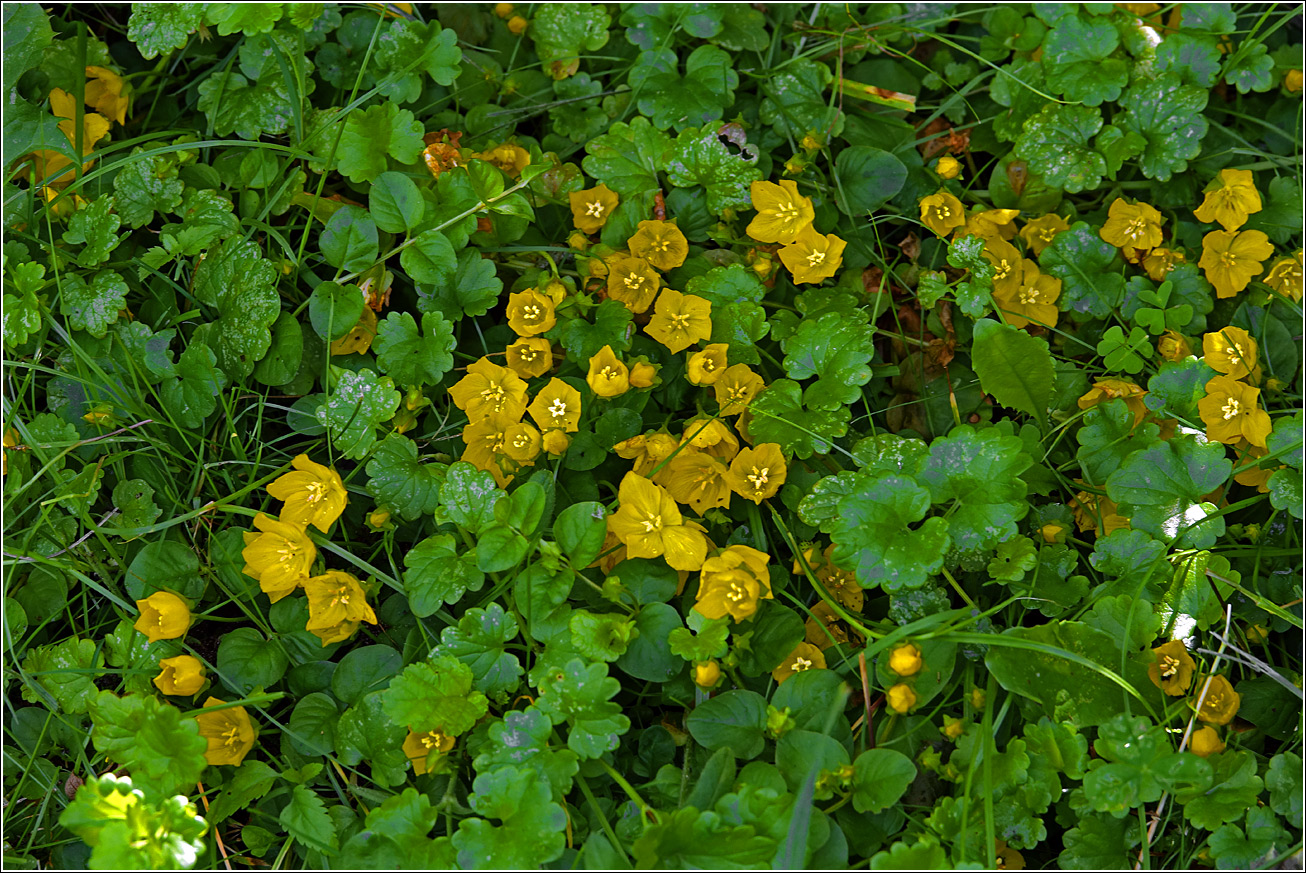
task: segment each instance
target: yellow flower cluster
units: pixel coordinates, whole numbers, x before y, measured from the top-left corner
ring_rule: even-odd
[[[847,242],[833,234],[822,234],[813,227],[815,215],[811,199],[798,193],[796,181],[783,180],[778,184],[767,181],[754,181],[751,186],[751,202],[757,213],[745,230],[748,235],[759,242],[782,244],[777,256],[792,275],[794,283],[819,283],[833,276],[842,264],[842,254]]]
[[[107,135],[113,122],[124,125],[129,104],[130,91],[116,72],[100,66],[87,66],[84,71],[87,78],[83,98],[85,105],[96,111],[83,113],[82,157],[90,155],[98,142]],[[62,152],[45,149],[33,151],[33,180],[59,190],[73,181],[74,174],[66,171],[73,164]],[[59,121],[57,126],[74,146],[76,141],[76,97],[61,89],[55,87],[49,94],[51,112]],[[83,172],[91,168],[93,160],[83,164]],[[44,191],[44,195],[50,198],[54,192]]]
[[[1215,728],[1230,724],[1240,707],[1241,699],[1227,678],[1221,675],[1204,676],[1197,678],[1197,664],[1188,652],[1182,641],[1173,640],[1153,649],[1155,659],[1148,669],[1150,680],[1168,696],[1177,697],[1189,696],[1188,703],[1204,726],[1194,731],[1190,739],[1189,750],[1203,758],[1223,751],[1226,745]]]
[[[1199,414],[1206,425],[1208,439],[1239,447],[1253,446],[1263,451],[1272,428],[1268,413],[1258,406],[1260,390],[1247,382],[1258,383],[1262,377],[1258,359],[1258,344],[1248,332],[1238,327],[1228,326],[1219,331],[1205,334],[1203,338],[1203,360],[1219,374],[1206,382],[1206,396],[1198,401]]]

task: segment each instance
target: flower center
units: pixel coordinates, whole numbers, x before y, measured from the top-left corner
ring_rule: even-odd
[[[1011,271],[1011,266],[1006,259],[1001,259],[995,266],[994,280],[999,280],[1004,279]]]
[[[819,251],[814,251],[808,255],[806,259],[809,266],[814,268],[819,266],[825,261],[826,253]]]
[[[425,748],[430,749],[437,747],[439,743],[439,739],[435,737],[433,732],[424,735],[420,740]]]
[[[1038,236],[1043,242],[1050,243],[1054,240],[1057,234],[1056,230],[1050,228],[1046,228],[1038,231]]]
[[[588,216],[601,217],[604,211],[603,204],[599,201],[595,200],[586,204],[586,210],[585,214]]]
[[[755,491],[762,491],[768,482],[769,467],[760,468],[752,467],[751,472],[746,478],[752,484]]]
[[[656,240],[651,244],[651,248],[655,251],[662,252],[667,252],[670,247],[669,242],[665,240]]]
[[[603,378],[609,381],[619,378],[619,374],[610,366],[606,366],[600,371],[599,375]]]
[[[793,668],[793,673],[802,672],[810,669],[813,665],[813,661],[800,656],[796,658]]]
[[[556,419],[564,417],[567,413],[567,404],[560,397],[553,400],[548,409],[550,415]]]
[[[1127,224],[1125,231],[1125,236],[1132,240],[1136,240],[1145,234],[1146,226],[1146,221],[1141,217],[1136,217]]]
[[[495,411],[500,411],[503,407],[505,396],[505,392],[500,384],[491,382],[489,387],[481,392],[481,396],[485,402],[493,405]]]
[[[318,482],[311,482],[306,487],[307,494],[306,501],[311,504],[315,503],[324,496],[325,488],[324,483]]]
[[[1038,291],[1031,286],[1020,289],[1018,296],[1019,302],[1024,305],[1030,305],[1038,303]]]
[[[661,515],[649,514],[647,519],[643,521],[644,528],[646,533],[658,531],[662,530],[662,520]]]
[[[1168,655],[1164,655],[1161,660],[1161,670],[1160,675],[1165,678],[1170,678],[1176,675],[1180,666],[1180,662],[1175,657]]]
[[[224,747],[233,748],[240,744],[239,733],[239,727],[233,726],[222,734],[224,741]]]
[[[746,596],[746,591],[736,582],[731,582],[729,590],[727,593],[727,598],[736,603],[742,601]]]
[[[633,272],[624,279],[625,286],[634,290],[638,290],[642,286],[645,281],[645,278]]]
[[[1224,420],[1229,420],[1235,418],[1240,414],[1241,410],[1239,401],[1230,397],[1222,409]]]
[[[523,347],[518,352],[520,359],[525,362],[533,362],[538,356],[538,350],[532,347]]]
[[[530,440],[528,436],[524,434],[519,434],[514,438],[513,443],[514,447],[520,449],[524,449],[530,444]]]
[[[776,207],[776,217],[787,223],[795,220],[798,216],[798,208],[792,203],[787,201]]]
[[[524,307],[523,312],[525,316],[528,320],[534,321],[539,319],[541,315],[541,308],[537,305],[531,304]]]
[[[1237,265],[1237,257],[1231,252],[1227,251],[1220,254],[1219,259],[1222,266],[1229,267],[1231,268]]]
[[[673,329],[680,330],[687,330],[689,321],[688,315],[678,313],[671,316],[670,319]]]
[[[1232,365],[1236,366],[1240,364],[1242,359],[1243,351],[1241,347],[1238,343],[1234,343],[1230,352],[1229,353],[1229,360]]]
[[[945,219],[950,217],[952,213],[950,207],[942,205],[934,207],[936,216],[942,219]]]
[[[710,372],[716,369],[716,365],[712,358],[708,358],[704,359],[703,365],[703,369],[708,372]]]

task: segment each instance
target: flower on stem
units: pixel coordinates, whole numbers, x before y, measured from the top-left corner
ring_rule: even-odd
[[[654,306],[654,314],[645,328],[647,333],[675,354],[699,342],[710,338],[712,333],[711,304],[708,300],[694,295],[689,295],[667,288],[662,291]]]
[[[630,388],[628,367],[618,359],[610,346],[606,345],[590,359],[586,381],[592,391],[599,397],[610,398],[626,393]]]
[[[467,374],[448,390],[449,395],[456,405],[466,413],[470,421],[477,421],[493,415],[501,415],[518,420],[526,409],[526,385],[513,370],[493,363],[485,356],[467,367]]]
[[[641,258],[619,254],[612,257],[608,263],[607,292],[609,297],[623,303],[629,309],[636,314],[645,312],[653,302],[661,286],[661,277],[651,264]]]
[[[402,748],[406,756],[412,764],[416,775],[423,775],[428,772],[428,762],[432,754],[445,754],[453,749],[456,740],[438,729],[422,733],[409,732],[403,743]]]
[[[205,681],[205,666],[199,659],[189,655],[180,655],[176,657],[161,659],[159,663],[160,673],[151,681],[161,692],[168,695],[190,696],[199,692]]]
[[[489,162],[511,177],[516,178],[520,176],[521,172],[531,161],[529,152],[524,148],[513,143],[502,143],[483,152],[473,154],[472,157]]]
[[[797,234],[792,243],[779,250],[778,254],[782,263],[789,269],[795,283],[819,283],[833,276],[842,264],[842,253],[846,245],[845,241],[833,234],[821,234],[809,226]]]
[[[504,415],[491,415],[466,424],[463,430],[462,437],[466,447],[460,459],[469,463],[481,470],[491,473],[499,487],[505,487],[509,479],[519,466],[508,452],[508,431],[520,423],[516,418]]]
[[[243,705],[209,712],[201,712],[195,716],[199,735],[205,738],[208,744],[205,754],[206,762],[211,765],[240,765],[257,740],[258,732]],[[205,710],[223,705],[224,701],[210,696],[203,705]]]
[[[681,451],[667,463],[657,480],[678,503],[690,507],[700,517],[709,509],[729,506],[731,489],[728,483],[726,466],[710,455],[696,451]]]
[[[1009,241],[1015,237],[1016,231],[1013,221],[1019,214],[1019,209],[989,209],[971,213],[962,228],[955,232],[954,238],[970,235],[979,236],[987,242],[995,240]]]
[[[1223,169],[1204,189],[1204,201],[1194,212],[1195,218],[1204,223],[1218,223],[1227,231],[1234,231],[1243,225],[1251,214],[1261,211],[1263,207],[1261,198],[1256,189],[1251,170]]]
[[[697,571],[702,567],[706,557],[707,539],[701,530],[685,522],[675,502],[666,490],[641,476],[627,472],[619,487],[620,508],[610,518],[609,527],[626,548],[630,558],[651,558],[663,556],[670,567],[679,570]]]
[[[1150,250],[1143,260],[1142,265],[1150,278],[1158,282],[1164,281],[1176,265],[1187,262],[1183,251],[1174,250],[1164,247],[1157,247]]]
[[[814,211],[811,199],[798,193],[797,182],[790,180],[783,180],[778,184],[766,181],[755,181],[750,185],[751,201],[757,213],[745,230],[749,237],[760,242],[789,244],[794,241],[800,232],[810,227],[814,219]]]
[[[950,155],[944,155],[939,158],[935,167],[935,172],[942,178],[946,180],[956,179],[961,173],[962,167],[960,162],[954,157]]]
[[[1260,382],[1261,371],[1258,362],[1259,346],[1255,339],[1245,330],[1232,326],[1226,326],[1220,330],[1204,334],[1202,345],[1204,362],[1217,372],[1239,380],[1248,379],[1254,383]]]
[[[1156,660],[1147,667],[1150,680],[1167,695],[1177,697],[1184,696],[1192,681],[1196,668],[1196,663],[1189,654],[1183,642],[1179,640],[1172,640],[1152,650]]]
[[[134,625],[134,629],[145,635],[151,643],[184,637],[191,626],[192,616],[187,602],[176,594],[164,591],[156,591],[145,599],[135,601],[140,614]]]
[[[661,366],[650,363],[641,357],[630,364],[630,385],[634,388],[641,389],[654,387],[661,382],[658,373]]]
[[[284,503],[280,517],[281,522],[307,526],[311,524],[324,533],[343,512],[348,500],[347,492],[339,475],[334,469],[314,462],[304,453],[291,460],[294,471],[286,473],[267,486],[269,495]]]
[[[1020,267],[1018,283],[1014,289],[1000,292],[995,288],[994,295],[1009,325],[1021,329],[1031,323],[1054,328],[1060,315],[1056,302],[1060,295],[1062,287],[1062,279],[1042,274],[1034,261],[1026,258]]]
[[[737,364],[729,367],[714,383],[714,392],[723,416],[736,415],[745,411],[759,392],[766,387],[762,377],[754,372],[747,364]]]
[[[777,683],[782,683],[798,673],[805,672],[812,669],[825,669],[827,665],[823,651],[810,643],[800,642],[789,654],[782,663],[772,671],[772,675]]]
[[[805,622],[805,641],[815,646],[823,651],[835,644],[844,645],[850,642],[849,633],[841,622],[840,617],[828,603],[820,600],[810,608],[811,615]]]
[[[575,226],[584,233],[591,234],[601,230],[620,201],[618,195],[604,184],[600,184],[594,188],[571,192],[568,196]]]
[[[889,669],[898,676],[907,677],[913,676],[920,672],[923,666],[922,654],[917,646],[911,643],[907,643],[895,647],[891,650],[888,663]]]
[[[995,840],[995,851],[996,869],[1003,870],[1021,870],[1025,868],[1025,861],[1021,853],[1009,847],[1004,840]]]
[[[274,604],[291,593],[306,580],[317,554],[316,547],[306,534],[304,525],[278,521],[260,512],[254,519],[254,526],[261,533],[245,532],[242,555],[246,563],[242,570],[244,574],[258,580],[261,589]]]
[[[1165,219],[1157,209],[1144,202],[1129,204],[1122,198],[1117,198],[1110,206],[1107,219],[1100,231],[1101,238],[1108,243],[1117,247],[1147,250],[1160,245],[1163,239],[1161,227]]]
[[[721,680],[722,672],[718,663],[714,660],[694,664],[693,682],[701,688],[708,689],[716,686]]]
[[[823,562],[815,570],[816,577],[825,587],[831,596],[844,607],[859,613],[864,606],[864,589],[857,581],[853,573],[835,564],[832,559],[834,547],[833,544],[825,549]]]
[[[751,547],[735,545],[704,561],[694,610],[709,619],[720,619],[728,615],[735,621],[745,620],[756,614],[760,600],[772,598],[767,567],[770,556]]]
[[[904,683],[898,683],[889,688],[886,693],[886,702],[889,709],[898,714],[906,714],[915,707],[918,699],[917,695],[911,687]]]
[[[1158,340],[1157,347],[1158,353],[1162,359],[1172,362],[1177,362],[1183,360],[1192,355],[1192,348],[1187,338],[1172,330],[1166,330]]]
[[[507,366],[523,379],[542,376],[552,368],[553,363],[552,346],[549,340],[541,337],[521,337],[505,349],[505,357]]]
[[[786,463],[780,447],[777,443],[763,443],[754,448],[743,448],[731,461],[726,477],[729,488],[742,497],[759,505],[764,500],[774,496],[786,479]]]
[[[965,210],[960,200],[949,192],[941,191],[925,197],[920,201],[920,221],[939,237],[945,237],[954,229],[963,226],[966,222]]]
[[[695,418],[685,425],[682,438],[694,448],[707,453],[725,462],[731,461],[739,451],[739,441],[726,424],[718,419]]]
[[[328,570],[324,574],[310,578],[304,583],[310,614],[310,618],[306,625],[306,630],[313,631],[332,628],[347,622],[376,624],[377,620],[372,607],[367,603],[365,594],[358,579],[345,571]]]
[[[1209,440],[1232,444],[1244,438],[1254,446],[1264,448],[1272,427],[1269,415],[1258,406],[1259,390],[1225,375],[1219,375],[1206,382],[1207,395],[1198,402],[1198,411],[1207,428],[1206,435]]]
[[[1273,246],[1263,232],[1255,230],[1238,231],[1210,231],[1203,238],[1203,250],[1199,265],[1221,299],[1233,297],[1245,289],[1253,277],[1263,272],[1262,262],[1273,254]]]
[[[673,221],[653,220],[640,221],[637,230],[627,243],[630,252],[636,257],[642,258],[659,270],[665,272],[678,267],[684,263],[689,251],[688,241]]]
[[[510,294],[506,311],[509,327],[521,337],[531,337],[548,331],[556,324],[555,301],[535,288],[529,288],[520,292]]]
[[[1299,248],[1294,254],[1280,258],[1274,262],[1264,280],[1265,284],[1279,294],[1295,302],[1301,300],[1303,296],[1303,252]]]
[[[1225,750],[1226,745],[1215,728],[1208,726],[1203,726],[1194,730],[1190,738],[1188,750],[1199,757],[1206,758],[1214,754],[1219,754]]]
[[[1239,711],[1241,698],[1224,675],[1201,677],[1194,686],[1190,703],[1197,711],[1197,718],[1204,723],[1220,726],[1227,725]],[[1202,705],[1197,706],[1199,699]]]
[[[647,476],[679,446],[680,442],[676,437],[664,431],[660,431],[635,436],[616,444],[613,450],[622,458],[634,461],[633,471],[642,476]]]
[[[1143,400],[1147,392],[1137,385],[1127,380],[1119,379],[1104,379],[1095,382],[1090,390],[1076,401],[1081,410],[1090,409],[1101,403],[1117,398],[1124,399],[1127,407],[1135,414],[1135,427],[1148,412]]]
[[[998,238],[988,238],[985,243],[982,255],[994,266],[993,285],[995,296],[1014,297],[1021,287],[1023,272],[1022,260],[1019,251],[1010,243]]]
[[[1069,224],[1064,218],[1055,214],[1047,214],[1026,223],[1020,230],[1019,234],[1034,255],[1039,256],[1055,239],[1058,234],[1069,229]]]
[[[725,373],[727,366],[727,345],[723,343],[710,344],[700,351],[691,354],[687,361],[687,369],[686,378],[693,384],[699,386],[713,385]]]

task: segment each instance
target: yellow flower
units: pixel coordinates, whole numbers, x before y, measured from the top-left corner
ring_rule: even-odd
[[[1221,330],[1204,334],[1202,348],[1205,363],[1217,372],[1239,380],[1250,378],[1253,383],[1260,381],[1260,369],[1258,365],[1259,348],[1255,339],[1243,329],[1232,326],[1227,326]]]
[[[694,295],[687,295],[668,288],[663,290],[657,299],[654,309],[654,314],[645,328],[647,333],[674,353],[678,353],[698,342],[709,339],[712,331],[711,304],[708,300]]]
[[[365,305],[362,310],[358,321],[349,332],[339,339],[334,341],[330,345],[330,352],[332,356],[340,356],[354,354],[364,354],[369,350],[378,333],[378,324],[377,313]]]
[[[189,696],[198,693],[205,681],[205,667],[199,659],[189,655],[181,655],[160,660],[160,673],[151,681],[163,694],[182,696]]]
[[[1163,240],[1161,226],[1165,220],[1161,213],[1152,206],[1143,202],[1132,204],[1126,203],[1123,198],[1117,198],[1110,206],[1107,220],[1100,230],[1100,236],[1106,242],[1119,248],[1150,249],[1160,245]]]
[[[555,304],[552,299],[534,288],[510,294],[506,311],[509,327],[520,336],[529,337],[544,333],[556,325]]]
[[[908,677],[916,675],[923,668],[923,661],[921,653],[918,647],[911,643],[907,643],[895,647],[891,650],[888,663],[889,669],[899,676]]]
[[[978,687],[973,687],[968,696],[968,701],[973,710],[983,710],[986,703],[986,692],[982,689]]]
[[[1210,440],[1231,444],[1244,437],[1252,445],[1264,448],[1272,427],[1269,415],[1258,406],[1259,390],[1223,374],[1208,380],[1206,387],[1207,395],[1197,402],[1200,416],[1207,427],[1206,436]]]
[[[726,369],[714,383],[715,397],[721,409],[721,415],[735,415],[743,412],[765,385],[761,377],[745,364],[736,364]]]
[[[1299,248],[1293,255],[1283,257],[1274,262],[1264,280],[1265,284],[1272,288],[1275,292],[1294,301],[1300,301],[1303,296],[1303,252]]]
[[[257,740],[258,733],[243,705],[210,712],[201,712],[195,716],[199,735],[205,738],[208,744],[205,754],[206,762],[211,765],[240,765]],[[210,696],[203,705],[205,710],[223,705],[224,701]]]
[[[1220,726],[1226,725],[1234,718],[1240,707],[1241,697],[1234,690],[1227,678],[1222,675],[1200,678],[1194,687],[1190,702],[1195,708],[1199,699],[1202,704],[1197,711],[1197,718],[1204,723]]]
[[[1143,259],[1142,265],[1150,278],[1158,282],[1163,281],[1176,265],[1187,262],[1183,252],[1162,247],[1155,247]]]
[[[659,270],[665,272],[680,266],[684,263],[689,251],[688,241],[673,221],[647,220],[640,222],[637,230],[627,243],[631,254],[645,260]]]
[[[345,621],[323,628],[305,628],[319,638],[323,647],[349,639],[355,634],[360,626],[360,622],[354,621]]]
[[[962,169],[961,163],[956,158],[949,155],[945,155],[939,158],[935,168],[937,174],[942,178],[946,180],[956,179],[960,174]]]
[[[765,243],[792,243],[800,232],[810,227],[814,219],[812,200],[798,193],[797,183],[791,180],[782,180],[779,184],[757,180],[750,185],[751,202],[757,213],[745,230],[752,239]]]
[[[1298,94],[1303,91],[1303,70],[1295,68],[1287,71],[1285,75],[1283,84],[1285,89],[1290,93]]]
[[[606,223],[619,202],[618,195],[604,184],[600,184],[594,188],[572,192],[568,194],[575,227],[588,234],[598,232]]]
[[[1040,531],[1045,544],[1065,544],[1068,530],[1067,526],[1057,521],[1053,521],[1041,526]]]
[[[468,423],[463,429],[462,438],[466,447],[460,459],[473,465],[479,469],[491,473],[499,487],[505,487],[510,477],[519,466],[508,454],[508,432],[519,423],[517,419],[506,415],[491,415]]]
[[[1262,210],[1263,206],[1261,198],[1255,187],[1251,170],[1223,169],[1204,189],[1205,197],[1203,203],[1193,212],[1198,220],[1207,224],[1217,222],[1227,231],[1236,230],[1244,224],[1250,215]]]
[[[778,252],[781,261],[791,273],[795,283],[819,283],[833,276],[842,264],[842,253],[846,245],[845,241],[833,234],[823,235],[809,227],[799,232],[792,243],[787,245]]]
[[[1219,754],[1225,750],[1226,745],[1215,728],[1208,726],[1203,726],[1192,732],[1189,744],[1189,751],[1202,758],[1206,758],[1214,754]]]
[[[660,275],[648,262],[641,258],[618,254],[608,261],[607,293],[610,298],[620,301],[636,314],[645,312],[653,302],[661,285]]]
[[[73,181],[74,174],[63,171],[72,166],[72,161],[61,152],[47,149],[38,149],[33,152],[35,163],[33,170],[34,180],[61,189]],[[72,95],[56,87],[49,94],[51,111],[54,116],[63,119],[57,125],[59,130],[64,133],[71,145],[75,144],[75,124],[76,102]],[[83,113],[82,157],[90,155],[96,144],[109,132],[111,121],[98,113]],[[83,170],[87,171],[93,166],[94,160],[83,163]],[[50,178],[61,173],[57,179]]]
[[[704,386],[713,385],[725,373],[727,366],[727,345],[723,343],[710,344],[700,351],[691,354],[687,361],[687,378],[693,385]]]
[[[1077,401],[1079,409],[1086,410],[1111,399],[1124,398],[1127,407],[1135,414],[1135,426],[1148,413],[1142,398],[1148,393],[1137,385],[1127,380],[1119,379],[1104,379],[1095,382],[1090,390]]]
[[[1235,474],[1234,479],[1239,484],[1255,488],[1262,493],[1268,493],[1268,481],[1275,469],[1254,466]],[[1253,463],[1268,454],[1268,449],[1253,446],[1244,440],[1234,445],[1236,459],[1235,464],[1235,469]]]
[[[995,295],[1014,296],[1021,286],[1023,272],[1021,254],[1012,244],[999,238],[988,238],[985,243],[982,255],[994,266],[993,283]]]
[[[1015,237],[1016,231],[1013,221],[1019,214],[1019,209],[989,209],[971,213],[963,226],[954,233],[954,239],[969,235],[978,235],[986,241],[999,240],[1009,241]]]
[[[795,674],[813,669],[826,669],[826,661],[822,650],[806,642],[800,642],[781,664],[772,671],[772,675],[777,683],[783,683]]]
[[[995,840],[995,849],[996,869],[1003,870],[1020,870],[1025,868],[1025,861],[1021,853],[1009,847],[1004,840]]]
[[[84,89],[84,102],[102,115],[120,124],[124,124],[129,101],[124,92],[124,83],[122,78],[113,71],[101,66],[87,66],[84,71],[88,79]]]
[[[714,660],[695,663],[693,678],[694,683],[701,688],[709,689],[716,686],[721,680],[722,672],[718,663]]]
[[[908,685],[904,683],[898,683],[889,688],[886,693],[886,701],[890,709],[899,714],[906,714],[915,707],[918,698],[914,690]]]
[[[561,455],[566,452],[572,439],[562,430],[558,429],[544,431],[542,440],[544,450],[549,454],[556,457]]]
[[[304,525],[312,524],[325,534],[333,522],[342,514],[348,501],[347,492],[340,477],[334,469],[311,461],[306,454],[300,454],[291,461],[295,472],[286,473],[269,485],[266,490],[274,498],[284,503],[280,518],[281,522]]]
[[[648,434],[638,435],[616,444],[613,450],[622,458],[634,461],[633,471],[642,476],[647,476],[660,464],[676,450],[680,443],[677,438],[666,432],[653,432]]]
[[[681,451],[666,464],[657,480],[678,503],[691,507],[697,515],[702,516],[709,509],[728,506],[732,490],[727,482],[727,467],[717,459],[705,453],[694,451]]]
[[[962,719],[949,716],[944,716],[944,726],[940,728],[940,733],[949,740],[954,741],[964,734],[965,725]]]
[[[823,651],[833,645],[837,644],[844,645],[850,642],[848,633],[839,621],[839,617],[830,605],[822,600],[811,607],[811,616],[805,621],[805,641],[815,646]]]
[[[290,594],[306,580],[317,554],[316,547],[306,534],[304,525],[275,520],[260,512],[254,519],[254,526],[262,533],[244,532],[245,546],[242,553],[245,563],[243,573],[259,581],[260,587],[273,603]]]
[[[552,347],[550,341],[541,337],[522,337],[507,347],[505,354],[507,366],[523,379],[541,376],[549,371],[553,364]]]
[[[512,460],[521,465],[532,465],[543,448],[543,439],[539,431],[529,423],[518,422],[511,425],[505,429],[503,450]]]
[[[328,570],[324,574],[309,578],[304,585],[311,617],[305,626],[308,631],[333,627],[345,622],[365,622],[376,625],[377,620],[374,612],[366,600],[365,594],[358,579],[345,571]]]
[[[732,459],[726,478],[730,488],[742,497],[760,505],[763,500],[774,496],[786,479],[786,463],[779,445],[775,443],[763,443],[754,448],[744,448]]]
[[[659,381],[658,373],[660,369],[658,365],[651,364],[645,360],[637,360],[630,366],[630,383],[632,387],[640,389],[654,387]]]
[[[727,462],[733,459],[739,450],[739,442],[726,424],[716,419],[695,418],[686,424],[683,433],[683,438],[690,446]]]
[[[1153,649],[1155,660],[1147,667],[1150,680],[1167,695],[1180,698],[1187,692],[1196,669],[1196,665],[1182,641],[1173,640]]]
[[[526,409],[542,431],[563,430],[574,435],[580,428],[580,392],[554,376]]]
[[[1273,247],[1264,233],[1256,230],[1240,231],[1212,231],[1203,237],[1203,251],[1199,265],[1221,299],[1235,296],[1245,288],[1252,278],[1263,271],[1262,261],[1273,254]]]
[[[619,488],[620,507],[610,518],[610,529],[626,547],[630,558],[650,558],[663,556],[670,567],[679,570],[698,571],[706,558],[707,541],[702,531],[685,523],[675,502],[665,489],[634,473],[625,473]]]
[[[514,8],[514,4],[510,3],[496,3],[493,10],[495,15],[502,19],[506,19],[512,15]]]
[[[927,196],[920,201],[920,221],[939,237],[946,237],[952,230],[965,224],[966,220],[965,210],[960,200],[950,193],[941,190],[935,194]]]
[[[825,550],[823,564],[816,569],[816,576],[835,600],[848,609],[858,612],[862,610],[864,603],[864,590],[851,572],[833,563],[833,544]]]
[[[1042,251],[1050,245],[1059,233],[1069,229],[1069,224],[1064,218],[1055,214],[1048,214],[1027,222],[1018,233],[1035,256],[1041,255]]]
[[[1032,322],[1047,327],[1054,327],[1060,315],[1056,302],[1061,292],[1062,280],[1041,273],[1036,263],[1029,259],[1024,259],[1019,269],[1017,286],[1012,290],[998,291],[995,284],[994,297],[1010,325],[1021,329]]]
[[[374,531],[379,532],[385,530],[393,530],[394,526],[391,522],[392,513],[389,509],[383,506],[379,506],[367,515],[366,524]]]
[[[729,614],[735,622],[751,618],[756,612],[761,599],[772,599],[767,566],[770,556],[750,547],[737,545],[726,548],[703,563],[699,589],[696,596],[695,611],[710,619],[720,619]]]
[[[520,35],[525,32],[529,24],[528,20],[522,16],[518,15],[514,15],[507,21],[507,26],[510,32],[515,35]]]
[[[609,345],[605,345],[600,351],[590,358],[586,382],[597,396],[607,398],[619,396],[629,390],[629,370],[617,357]]]
[[[1070,503],[1078,529],[1082,532],[1092,529],[1098,538],[1109,535],[1117,530],[1130,528],[1129,518],[1119,515],[1117,505],[1104,495],[1096,495],[1082,491],[1077,493]]]
[[[1158,340],[1157,347],[1159,355],[1165,360],[1175,362],[1183,360],[1192,354],[1192,349],[1187,338],[1172,330],[1166,330]]]
[[[455,744],[455,738],[447,735],[438,728],[424,733],[409,732],[402,746],[404,753],[412,764],[416,775],[423,775],[428,772],[428,760],[432,754],[444,754],[452,750]]]
[[[467,367],[467,375],[449,389],[449,395],[456,405],[468,415],[469,420],[476,421],[494,415],[502,415],[518,420],[526,409],[526,385],[513,370],[493,363],[487,357],[483,357]]]
[[[141,614],[134,624],[134,629],[147,636],[151,643],[184,637],[192,622],[192,616],[187,602],[177,595],[170,592],[159,591],[142,600],[137,600],[136,605]]]
[[[471,156],[489,162],[513,178],[519,177],[522,171],[531,161],[529,152],[524,148],[512,143],[503,143],[481,153],[476,153]]]

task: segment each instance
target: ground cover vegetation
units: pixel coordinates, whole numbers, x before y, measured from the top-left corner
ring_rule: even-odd
[[[170,4],[4,5],[4,854],[6,867],[125,868],[1247,868],[1273,865],[1302,849],[1302,10],[1296,4]]]

